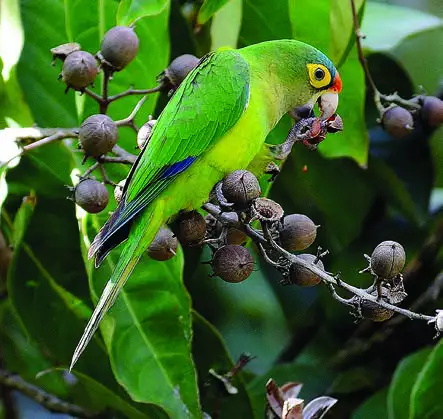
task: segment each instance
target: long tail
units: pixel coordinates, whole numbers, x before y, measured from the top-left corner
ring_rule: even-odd
[[[163,222],[163,204],[161,201],[156,204],[152,205],[146,209],[134,223],[131,229],[129,237],[125,244],[115,269],[110,279],[104,289],[96,307],[74,352],[70,367],[70,371],[72,369],[90,341],[104,316],[114,303],[120,291],[123,287],[144,252],[149,246]]]

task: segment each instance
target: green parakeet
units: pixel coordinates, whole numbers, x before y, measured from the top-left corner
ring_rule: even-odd
[[[142,255],[149,246],[160,227],[180,211],[199,208],[207,199],[214,185],[230,172],[247,167],[261,151],[267,135],[286,112],[301,106],[313,107],[318,100],[323,119],[329,118],[336,110],[342,85],[338,72],[328,58],[312,46],[293,40],[278,40],[261,43],[237,50],[222,49],[204,56],[186,78],[165,107],[153,129],[152,136],[133,166],[125,186],[120,204],[95,238],[89,250],[89,258],[95,257],[97,267],[115,246],[125,241],[121,255],[113,273],[104,290],[73,356],[71,369],[79,358]]]

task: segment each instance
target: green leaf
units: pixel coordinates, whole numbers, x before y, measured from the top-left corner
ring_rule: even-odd
[[[409,419],[411,393],[418,376],[430,354],[431,350],[430,348],[425,348],[403,359],[398,365],[393,376],[388,392],[388,410],[390,419]]]
[[[29,222],[33,214],[35,208],[36,202],[36,197],[34,191],[31,191],[28,196],[24,197],[21,205],[14,219],[13,230],[13,237],[12,244],[13,248],[18,248],[21,244]]]
[[[387,387],[377,392],[358,407],[352,416],[352,419],[365,419],[384,418],[388,418],[388,414],[386,404],[386,402],[388,391]]]
[[[421,32],[440,27],[443,25],[443,21],[434,15],[428,14],[416,9],[389,4],[376,2],[368,2],[365,13],[362,25],[362,31],[366,36],[363,42],[364,47],[371,51],[387,51],[391,50],[409,37]]]
[[[346,60],[339,70],[343,83],[343,90],[340,95],[338,113],[343,119],[344,128],[343,132],[328,136],[327,140],[320,144],[319,150],[325,157],[351,157],[360,165],[364,167],[367,163],[369,140],[364,117],[365,97],[366,90],[364,73],[357,56],[356,48],[354,47]]]
[[[51,59],[50,48],[67,42],[65,27],[64,1],[43,0],[38,2],[21,1],[21,13],[25,37],[25,41],[17,70],[19,81],[26,100],[30,107],[36,122],[39,126],[75,126],[77,122],[73,92],[67,95],[64,94],[64,84],[56,79],[60,70],[51,66]]]
[[[217,12],[230,0],[205,0],[199,11],[197,18],[197,22],[201,25],[205,23]]]
[[[202,407],[205,412],[212,413],[216,402],[218,402],[220,419],[238,417],[244,419],[254,418],[250,399],[244,383],[238,373],[231,382],[239,392],[234,395],[229,395],[219,380],[209,373],[210,368],[221,375],[231,370],[234,365],[219,333],[210,323],[197,313],[193,312],[193,319],[194,337],[193,340],[193,354],[199,376],[199,383],[205,383],[201,390]]]
[[[68,387],[60,374],[45,374],[36,379],[37,374],[53,366],[42,354],[38,349],[38,345],[26,335],[18,323],[12,312],[9,302],[3,302],[7,306],[4,307],[0,324],[0,335],[2,343],[2,358],[6,368],[10,371],[17,373],[26,380],[60,397],[66,397],[69,391]]]
[[[144,0],[122,0],[119,5],[117,15],[117,23],[120,25],[124,25],[128,26],[138,20],[144,17],[150,16],[157,15],[168,9],[170,4],[169,0],[152,0],[148,1]]]
[[[355,42],[354,27],[351,5],[349,1],[335,0],[331,0],[330,13],[330,33],[331,31],[329,54],[333,62],[340,66],[351,49],[351,45]],[[358,16],[361,16],[366,0],[355,0],[355,5]]]
[[[443,384],[443,377],[441,373],[443,366],[443,342],[441,339],[433,349],[426,362],[420,372],[413,386],[411,396],[410,402],[409,419],[434,419],[443,417],[443,405],[440,391],[439,390]]]
[[[248,45],[269,40],[276,39],[291,38],[291,28],[288,13],[288,7],[287,0],[276,0],[272,1],[266,0],[243,0],[243,21],[239,39],[243,45]]]
[[[137,419],[148,418],[163,418],[166,416],[161,412],[153,412],[148,415],[138,409],[122,397],[114,392],[110,390],[110,388],[105,386],[84,373],[75,372],[76,379],[79,380],[78,386],[81,389],[77,389],[74,400],[80,405],[87,406],[90,410],[100,412],[112,409],[114,411],[119,412],[124,415],[125,418]]]
[[[159,405],[173,418],[201,418],[195,372],[191,354],[191,301],[182,281],[183,257],[179,251],[177,256],[166,262],[157,262],[146,256],[140,261],[113,308],[102,322],[102,332],[108,350],[113,371],[117,379],[135,401]],[[100,269],[93,269],[91,261],[87,262],[91,292],[96,300],[118,262],[119,253],[118,249],[108,256]],[[85,215],[81,222],[81,229],[84,240],[82,245],[89,247],[88,235],[92,238],[98,231],[101,224],[96,216]]]
[[[236,48],[241,26],[242,14],[242,0],[230,0],[227,4],[222,7],[214,16],[212,20],[210,32],[211,32],[211,50],[216,50],[221,47],[227,47]]]

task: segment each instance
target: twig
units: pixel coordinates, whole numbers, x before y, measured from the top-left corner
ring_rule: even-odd
[[[132,164],[136,162],[137,156],[131,153],[130,153],[121,147],[117,145],[115,145],[112,150],[112,153],[116,155],[116,156],[126,160],[127,161],[132,163]]]
[[[386,95],[381,93],[377,88],[369,69],[367,61],[364,55],[361,40],[365,38],[361,31],[358,15],[355,3],[355,0],[350,0],[353,19],[353,24],[356,37],[356,44],[358,57],[367,79],[370,86],[373,91],[375,104],[381,115],[384,111],[385,107],[382,103],[382,101],[389,103],[393,103],[413,109],[419,109],[422,107],[413,100],[406,100],[401,98],[398,94]]]
[[[132,159],[129,160],[123,157],[116,157],[108,156],[104,155],[99,158],[100,163],[118,163],[131,165],[134,163]]]
[[[11,158],[7,161],[0,164],[0,168],[1,168],[7,165],[16,158],[23,156],[26,152],[50,143],[68,138],[74,138],[78,136],[76,128],[52,128],[48,129],[35,127],[33,128],[6,128],[2,130],[5,137],[13,138],[20,141],[27,140],[32,142],[22,147],[22,150],[16,155]]]
[[[19,391],[47,409],[51,411],[71,415],[80,418],[95,418],[100,416],[88,411],[81,407],[64,401],[51,394],[46,392],[40,388],[25,381],[21,377],[3,369],[0,369],[0,382],[5,386]]]
[[[128,90],[115,95],[111,96],[108,97],[108,102],[110,103],[123,97],[131,95],[145,95],[159,92],[163,89],[163,85],[159,85],[155,87],[150,89],[141,89],[139,90],[130,88]]]
[[[132,111],[129,116],[121,120],[119,120],[115,122],[117,126],[133,126],[134,120],[138,112],[146,100],[147,99],[147,95],[146,95],[140,99]]]
[[[87,88],[85,88],[84,91],[84,93],[95,100],[100,104],[104,102],[104,101],[103,97],[99,95],[93,91]]]
[[[107,68],[107,66],[103,66],[103,74],[102,95],[102,99],[103,99],[99,104],[100,109],[100,113],[105,114],[107,113],[107,110],[110,102],[108,98],[108,89],[109,79],[111,75],[111,74]]]

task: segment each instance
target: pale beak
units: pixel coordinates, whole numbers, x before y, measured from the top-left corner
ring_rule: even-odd
[[[332,92],[326,92],[319,97],[318,102],[321,113],[320,119],[324,120],[328,119],[335,114],[337,109],[339,100],[338,93]]]

